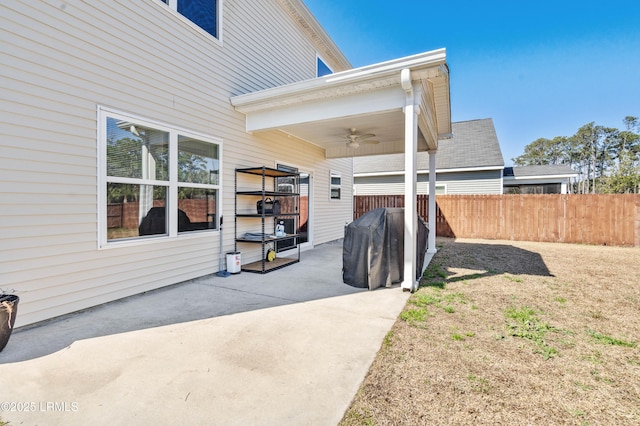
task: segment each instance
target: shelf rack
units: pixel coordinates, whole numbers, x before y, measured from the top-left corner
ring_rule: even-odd
[[[239,168],[235,170],[235,251],[238,251],[238,244],[261,244],[261,260],[241,265],[241,271],[259,273],[263,274],[300,262],[300,253],[299,234],[288,234],[283,237],[275,237],[272,233],[278,218],[299,217],[299,173],[275,169],[262,166],[261,167]],[[263,207],[267,198],[271,198],[275,201],[279,199],[292,201],[287,205],[292,205],[294,211],[282,211],[277,214],[267,213],[265,208],[260,214],[255,210],[238,211],[238,200],[245,197],[261,200]],[[272,261],[267,260],[268,247],[273,245],[273,250],[277,251],[277,241],[291,241],[292,239],[295,246],[296,257],[277,257]],[[259,239],[246,237],[238,235],[238,219],[243,220],[260,219],[260,226]],[[238,190],[238,175],[250,175],[260,179],[260,189],[254,190]],[[278,178],[293,178],[292,191],[279,191]],[[273,222],[270,226],[265,222]]]

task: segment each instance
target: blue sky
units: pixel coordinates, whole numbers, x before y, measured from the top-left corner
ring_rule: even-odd
[[[624,116],[640,116],[640,0],[581,1],[460,1],[399,0],[394,2],[376,0],[303,0],[308,7],[353,65],[358,67],[440,48],[447,48],[447,60],[451,73],[452,121],[493,118],[506,165],[512,164],[511,159],[523,153],[525,145],[541,137],[572,136],[580,126],[592,121],[600,125],[622,129]]]

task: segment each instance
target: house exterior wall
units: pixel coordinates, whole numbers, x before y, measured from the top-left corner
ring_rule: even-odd
[[[436,185],[437,193],[454,194],[502,194],[502,177],[501,170],[483,170],[481,171],[442,172],[436,173]],[[355,176],[354,181],[354,194],[359,195],[387,195],[404,194],[404,175],[397,175],[364,176]],[[428,194],[428,174],[418,173],[417,192],[420,194]]]
[[[569,193],[570,183],[570,178],[551,178],[547,179],[543,178],[519,179],[510,179],[504,178],[504,193],[508,193],[511,191],[517,191],[514,193],[525,193],[527,186],[532,188],[532,193],[556,193],[565,194]]]
[[[217,272],[220,231],[202,232],[171,238],[161,238],[108,247],[99,245],[98,167],[102,154],[98,148],[97,107],[104,107],[202,134],[222,141],[221,214],[225,217],[223,251],[233,250],[234,169],[287,162],[313,173],[313,243],[320,243],[342,237],[344,221],[350,220],[352,212],[351,182],[344,181],[342,201],[329,200],[329,170],[339,170],[345,178],[353,174],[350,160],[325,160],[323,151],[312,145],[274,133],[252,136],[245,132],[245,117],[231,107],[228,97],[315,77],[317,53],[313,43],[276,0],[253,2],[224,0],[220,41],[213,38],[159,1],[92,0],[69,2],[4,2],[0,7],[0,54],[3,66],[0,106],[0,135],[0,289],[15,289],[21,298],[17,327],[113,300],[212,273]],[[242,253],[248,261],[259,258],[258,249]]]

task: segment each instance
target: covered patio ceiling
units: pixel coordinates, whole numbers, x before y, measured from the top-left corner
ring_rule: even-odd
[[[405,153],[404,266],[402,288],[413,291],[419,287],[416,276],[417,254],[416,237],[418,221],[416,205],[417,151],[429,151],[429,194],[435,194],[435,158],[439,140],[450,137],[451,131],[449,72],[446,62],[446,51],[442,49],[351,70],[288,85],[232,97],[230,101],[237,111],[246,114],[246,132],[279,131],[324,148],[326,158],[334,158]],[[427,254],[435,253],[435,197],[429,197],[429,229]],[[350,132],[356,135],[370,134],[371,137],[357,144],[348,144]],[[377,143],[366,143],[375,139]]]
[[[403,70],[409,70],[410,83],[417,91],[415,102],[418,112],[417,151],[437,150],[438,139],[446,138],[451,132],[449,77],[445,48],[412,56],[337,73],[288,85],[232,97],[231,102],[236,110],[246,115],[246,131],[252,133],[271,130],[277,130],[321,147],[325,150],[326,158],[333,158],[400,153],[405,152],[405,111],[407,91],[407,81],[403,83],[401,75]],[[347,146],[346,136],[350,134],[352,128],[356,135],[373,134],[371,139],[380,143],[362,143],[356,148]]]

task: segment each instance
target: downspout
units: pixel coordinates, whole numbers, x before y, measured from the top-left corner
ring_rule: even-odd
[[[416,203],[417,191],[417,139],[418,123],[417,116],[421,111],[415,101],[420,98],[420,88],[413,86],[410,69],[402,69],[401,74],[401,85],[406,95],[404,111],[405,117],[405,196],[404,219],[404,264],[402,288],[413,292],[417,290],[418,284],[416,279],[417,257],[417,207]]]
[[[429,186],[428,209],[428,230],[427,253],[432,255],[437,252],[436,245],[436,235],[437,231],[436,216],[436,170],[436,156],[437,150],[428,151],[429,165]],[[426,261],[424,267],[428,266]]]

